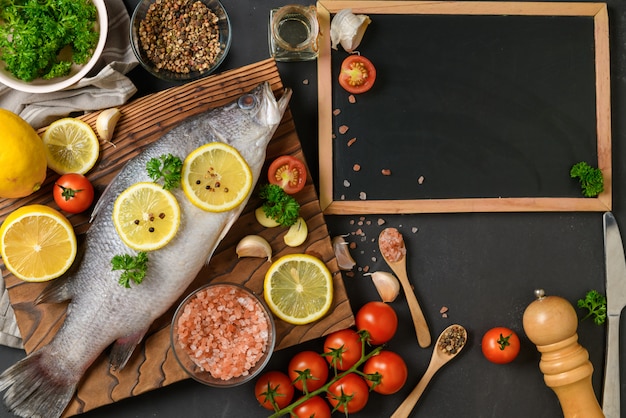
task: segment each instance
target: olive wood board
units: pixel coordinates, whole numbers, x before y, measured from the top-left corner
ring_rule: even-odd
[[[170,346],[170,322],[177,304],[192,290],[208,282],[232,282],[241,284],[262,295],[264,275],[271,264],[264,258],[238,258],[234,249],[239,240],[249,234],[260,234],[273,246],[273,260],[288,253],[309,253],[321,258],[333,273],[334,299],[330,312],[322,319],[309,325],[293,326],[275,318],[277,331],[276,350],[295,345],[353,325],[354,317],[334,254],[314,185],[309,177],[304,189],[295,196],[301,206],[301,214],[307,222],[309,234],[305,243],[296,249],[286,246],[282,240],[287,228],[264,228],[255,220],[254,209],[261,204],[256,188],[243,213],[216,250],[209,264],[204,267],[192,284],[170,310],[153,324],[146,338],[136,349],[129,363],[120,371],[109,371],[107,353],[100,356],[85,375],[74,398],[65,412],[65,416],[71,416],[188,378],[175,359]],[[111,143],[102,143],[99,163],[87,175],[97,190],[96,198],[126,162],[182,120],[211,108],[223,105],[264,81],[269,81],[276,96],[282,94],[283,86],[274,61],[269,59],[140,98],[120,107],[122,114]],[[26,283],[14,277],[3,266],[2,271],[27,354],[44,345],[52,338],[63,322],[66,305],[34,304],[34,300],[45,287],[46,283]],[[288,109],[267,150],[267,162],[286,154],[304,158],[291,113]],[[41,203],[58,209],[52,198],[51,187],[58,176],[50,171],[42,189],[33,195],[20,199],[0,199],[0,219],[4,220],[11,211],[23,205]],[[79,236],[88,229],[89,212],[84,214],[68,216]],[[80,117],[94,128],[99,111]],[[262,177],[258,184],[268,181]]]
[[[610,211],[612,206],[611,128],[610,104],[609,23],[606,3],[542,2],[421,1],[381,1],[321,0],[316,3],[320,27],[318,71],[320,203],[325,214],[580,211]],[[347,54],[341,46],[331,49],[330,21],[342,9],[369,16],[371,21],[357,51],[372,61],[377,69],[376,82],[369,92],[356,95],[356,103],[351,104],[336,79],[341,61]],[[559,114],[560,102],[548,111],[538,105],[563,100],[567,93],[547,88],[540,83],[547,74],[561,80],[561,72],[569,69],[584,81],[585,90],[566,103],[575,103],[577,118]],[[603,171],[605,190],[595,198],[584,198],[569,172],[571,165],[583,159]],[[576,67],[566,59],[556,60],[554,71],[542,58],[552,52],[570,51],[561,45],[570,43],[580,65]],[[578,34],[581,40],[560,36],[562,26]],[[569,147],[584,147],[572,160],[567,159]],[[542,109],[527,114],[511,103],[520,102],[531,109]],[[535,35],[529,28],[541,27],[550,37]],[[503,151],[517,152],[512,164],[502,163],[509,155]],[[508,67],[525,66],[516,77]],[[380,176],[381,168],[392,168],[392,175]],[[484,82],[483,73],[489,73],[495,83]],[[408,30],[411,41],[397,42]],[[358,173],[352,172],[353,163],[360,163]],[[482,116],[484,102],[492,105]],[[584,124],[584,129],[572,129],[576,123]],[[481,92],[502,92],[494,97]],[[564,127],[562,132],[552,128],[557,124]],[[351,128],[344,135],[341,125]],[[555,119],[544,119],[546,113]],[[373,162],[369,155],[378,155]]]

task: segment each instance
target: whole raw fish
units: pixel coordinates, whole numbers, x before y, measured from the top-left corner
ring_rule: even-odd
[[[183,159],[193,150],[206,143],[220,141],[236,147],[249,165],[256,183],[264,163],[267,145],[280,122],[291,95],[288,89],[277,103],[268,83],[263,83],[237,101],[186,120],[166,134],[127,164],[104,192],[92,215],[93,223],[86,235],[84,255],[77,270],[66,278],[58,279],[38,298],[37,302],[59,302],[72,299],[64,324],[50,343],[21,360],[0,375],[0,390],[6,390],[4,401],[9,410],[22,417],[58,417],[63,413],[85,371],[106,348],[113,343],[110,361],[113,368],[122,368],[154,320],[168,310],[195,278],[245,206],[245,202],[231,211],[220,213],[205,212],[191,204],[179,187],[173,190],[181,209],[181,223],[176,237],[162,249],[149,253],[148,270],[142,283],[127,289],[118,283],[120,272],[111,270],[111,258],[117,254],[136,254],[118,236],[112,221],[112,210],[115,199],[124,190],[136,182],[152,180],[147,176],[146,163],[151,159],[168,153]]]

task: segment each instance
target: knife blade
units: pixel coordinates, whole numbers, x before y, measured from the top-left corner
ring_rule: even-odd
[[[603,412],[607,418],[620,418],[620,377],[619,354],[619,328],[621,312],[626,304],[626,261],[620,231],[616,220],[611,212],[606,212],[603,217],[606,277],[607,319],[607,351],[605,365],[605,376],[603,392]]]

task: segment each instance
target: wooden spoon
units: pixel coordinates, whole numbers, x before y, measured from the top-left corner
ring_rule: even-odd
[[[386,228],[379,234],[379,246],[382,256],[398,278],[402,286],[410,310],[416,333],[418,344],[423,348],[430,346],[432,340],[427,323],[408,278],[406,264],[406,249],[402,235],[398,232],[396,228]],[[385,244],[390,244],[392,250]]]
[[[390,418],[401,418],[408,417],[411,412],[425,390],[428,384],[436,372],[443,366],[459,354],[459,353],[466,344],[467,340],[467,332],[464,327],[455,324],[446,328],[439,336],[434,347],[430,362],[426,371],[417,385],[393,414]],[[449,339],[451,334],[457,334],[461,333],[463,339],[459,339],[454,350],[447,351],[442,348],[448,346],[447,342],[442,343],[443,340]]]

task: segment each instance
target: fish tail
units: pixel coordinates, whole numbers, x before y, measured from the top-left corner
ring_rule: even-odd
[[[4,403],[9,410],[20,417],[60,417],[74,394],[79,380],[61,371],[50,370],[45,361],[46,355],[45,350],[41,349],[29,355],[6,370],[0,376],[0,391],[6,390],[4,397]]]

